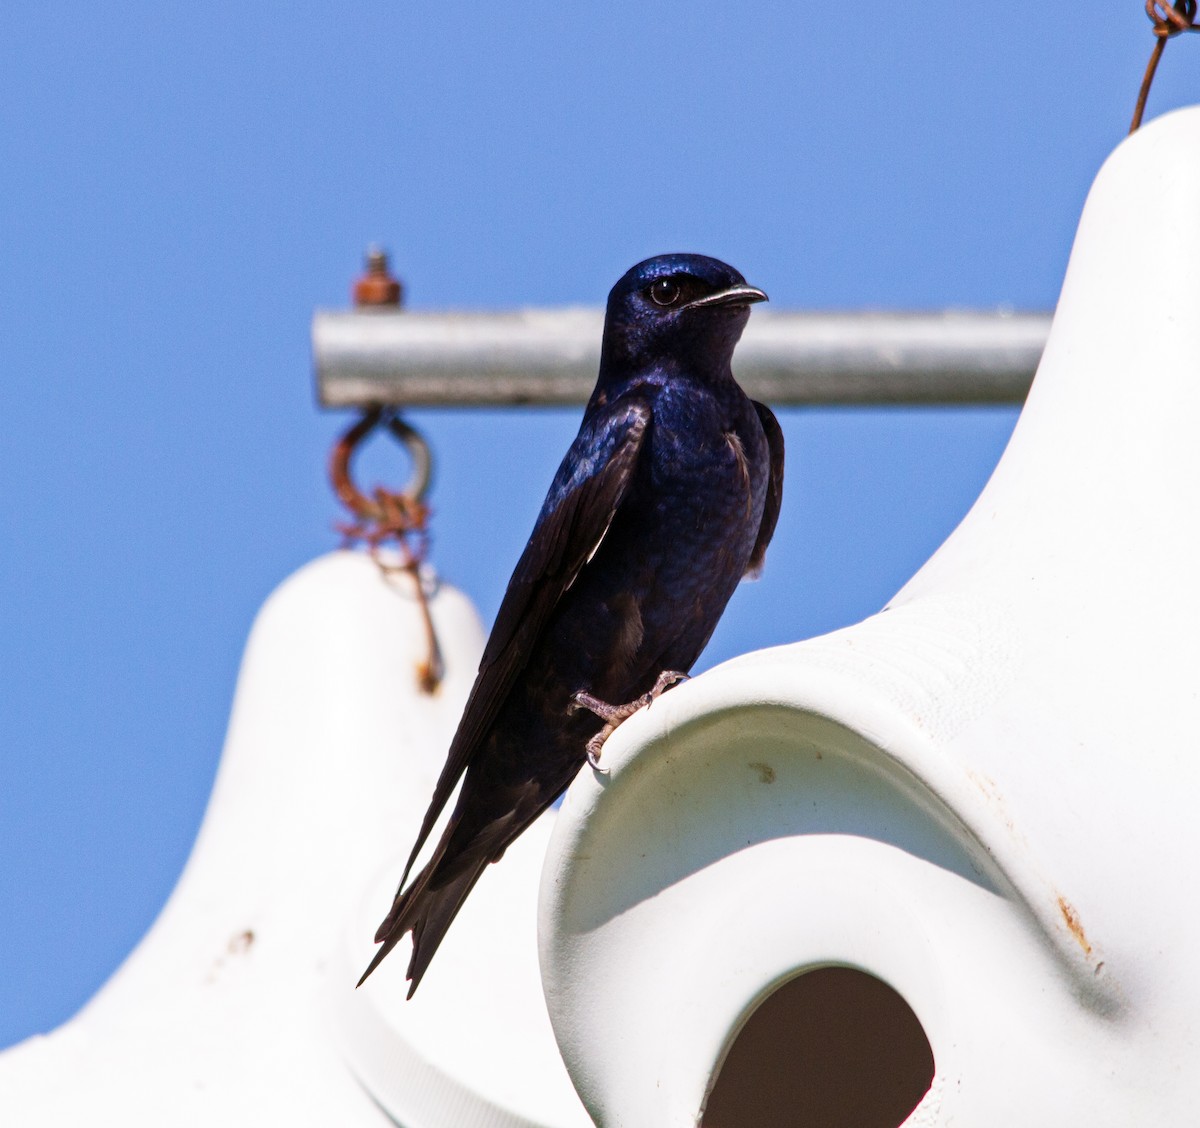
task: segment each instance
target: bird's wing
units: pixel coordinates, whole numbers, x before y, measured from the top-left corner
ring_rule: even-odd
[[[747,568],[747,575],[756,576],[762,569],[767,548],[775,530],[781,507],[784,470],[784,439],[782,431],[774,414],[767,406],[756,401],[752,401],[760,420],[768,443],[770,462],[767,490],[759,532]]]
[[[400,884],[404,884],[416,858],[472,756],[489,729],[562,595],[571,587],[582,568],[599,547],[630,484],[652,415],[648,399],[623,396],[610,406],[594,412],[585,422],[559,469],[525,549],[510,580],[482,658],[479,672]]]

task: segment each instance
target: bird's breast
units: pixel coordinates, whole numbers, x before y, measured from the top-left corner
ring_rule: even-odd
[[[768,460],[766,441],[756,420],[731,420],[718,417],[696,419],[685,416],[679,420],[658,421],[651,436],[645,487],[656,511],[664,517],[671,511],[687,514],[706,525],[714,521],[730,531],[743,524],[758,526],[765,494]]]

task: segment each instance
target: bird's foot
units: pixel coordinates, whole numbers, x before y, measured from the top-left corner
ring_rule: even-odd
[[[641,708],[650,704],[669,688],[681,681],[688,679],[690,675],[684,672],[667,670],[660,674],[651,690],[632,701],[619,705],[609,704],[582,690],[573,695],[573,710],[586,709],[605,721],[603,728],[589,740],[585,750],[587,761],[594,770],[605,770],[600,768],[599,757],[604,744],[613,731],[625,720]]]

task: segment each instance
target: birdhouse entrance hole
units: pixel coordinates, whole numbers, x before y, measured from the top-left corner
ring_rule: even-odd
[[[826,967],[794,978],[773,992],[755,1010],[730,1047],[706,1106],[702,1128],[899,1128],[931,1087],[935,1066],[932,1050],[919,1020],[902,997],[879,979],[849,967]]]

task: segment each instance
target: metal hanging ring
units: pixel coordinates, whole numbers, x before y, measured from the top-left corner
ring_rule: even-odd
[[[432,477],[432,456],[429,446],[419,432],[388,409],[378,406],[368,409],[336,442],[331,453],[329,466],[331,482],[340,501],[354,514],[370,521],[381,522],[389,516],[378,497],[380,491],[373,497],[364,494],[353,481],[351,465],[354,454],[365,438],[378,427],[385,417],[388,430],[404,447],[412,463],[412,474],[406,486],[397,494],[387,491],[390,496],[402,498],[419,506],[428,492]]]

